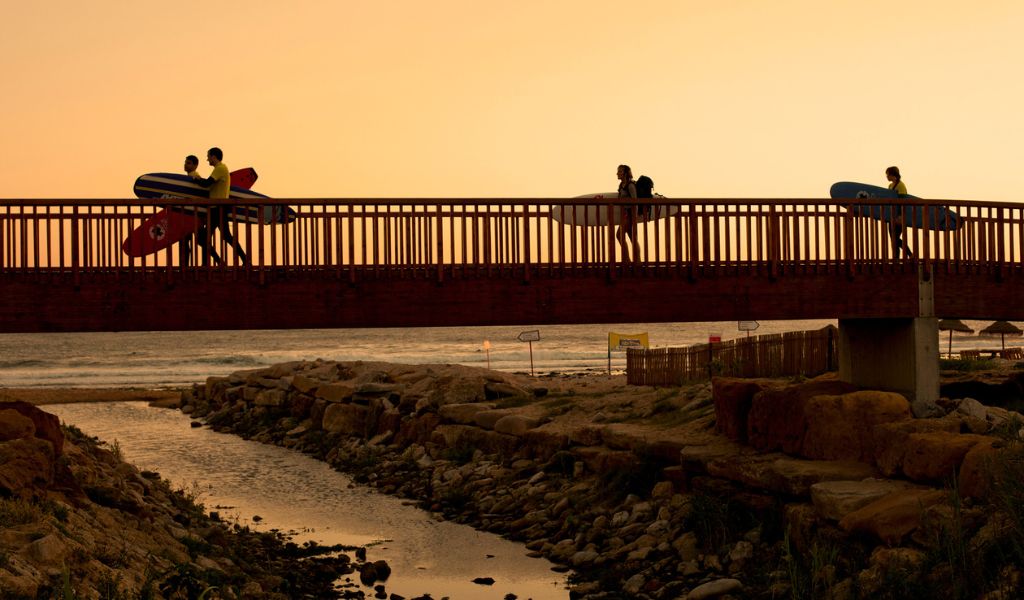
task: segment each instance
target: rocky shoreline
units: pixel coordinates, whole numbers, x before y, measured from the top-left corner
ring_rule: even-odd
[[[571,597],[589,599],[763,598],[978,597],[995,600],[1018,588],[1023,553],[1012,537],[1023,532],[1024,518],[1012,505],[1024,497],[996,468],[1020,469],[1020,414],[969,399],[945,400],[939,406],[913,407],[899,394],[858,390],[829,378],[809,382],[716,380],[715,384],[673,389],[627,388],[621,378],[535,379],[452,365],[316,362],[284,364],[210,380],[183,393],[182,409],[220,431],[309,453],[383,492],[409,498],[447,518],[524,542],[531,550],[574,571]]]
[[[278,533],[263,533],[220,520],[215,513],[208,514],[192,492],[174,489],[156,473],[140,470],[122,461],[117,446],[110,447],[72,427],[62,427],[57,417],[23,401],[0,401],[0,600],[62,599],[241,598],[284,600],[296,598],[363,598],[362,583],[386,580],[390,571],[385,562],[367,560],[365,549],[293,544]]]
[[[521,541],[534,553],[573,571],[570,598],[589,600],[739,598],[980,598],[994,600],[1020,597],[1024,542],[1024,462],[1020,414],[996,404],[1024,399],[1024,374],[1014,371],[947,383],[938,405],[913,406],[898,394],[855,389],[826,376],[814,381],[717,379],[711,384],[662,389],[627,386],[622,377],[559,377],[538,379],[461,366],[315,362],[284,364],[207,380],[162,403],[179,408],[218,431],[306,452],[382,491],[410,499],[441,517]],[[367,597],[357,580],[377,585],[373,597],[386,598],[386,566],[333,549],[304,546],[228,524],[206,514],[187,492],[173,490],[154,473],[141,473],[121,461],[117,451],[71,428],[62,431],[53,416],[23,402],[0,403],[0,599],[55,598],[69,585],[79,598],[228,598]],[[348,574],[348,587],[334,589],[334,578]]]

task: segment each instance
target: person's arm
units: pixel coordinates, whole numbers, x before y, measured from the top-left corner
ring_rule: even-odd
[[[630,198],[636,199],[638,197],[637,194],[636,187],[634,183],[630,182],[627,186],[628,191]]]
[[[212,176],[205,179],[200,178],[202,177],[197,177],[193,179],[193,183],[202,186],[200,187],[208,188],[212,186],[217,182]]]

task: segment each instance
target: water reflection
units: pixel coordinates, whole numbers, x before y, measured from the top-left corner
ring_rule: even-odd
[[[569,597],[565,588],[566,576],[550,572],[551,562],[527,557],[525,547],[463,525],[435,521],[425,512],[364,487],[355,485],[350,478],[303,454],[189,426],[190,418],[176,411],[152,408],[142,402],[49,405],[44,408],[90,435],[119,444],[126,460],[144,469],[157,471],[176,486],[197,489],[208,510],[218,508],[223,516],[265,530],[273,528],[291,532],[297,541],[313,540],[325,544],[363,545],[379,542],[367,551],[369,560],[386,559],[394,572],[387,584],[388,592],[409,596],[431,593],[436,599],[446,595],[455,600],[501,600],[510,592],[522,599],[563,600]],[[476,577],[492,577],[496,583],[491,587],[470,583]]]

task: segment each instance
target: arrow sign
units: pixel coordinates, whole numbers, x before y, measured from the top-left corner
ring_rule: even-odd
[[[525,342],[540,341],[540,334],[539,330],[523,331],[517,337],[518,341]]]
[[[759,328],[759,324],[757,321],[738,321],[738,331],[753,331]]]

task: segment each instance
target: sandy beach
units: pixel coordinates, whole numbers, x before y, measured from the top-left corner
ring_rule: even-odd
[[[176,400],[180,397],[180,390],[154,390],[130,388],[93,389],[83,388],[0,388],[0,402],[7,401],[23,401],[38,405],[69,403],[132,401],[144,401],[152,403],[161,403]]]

